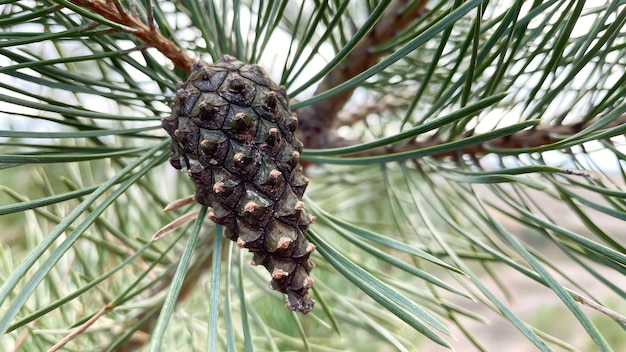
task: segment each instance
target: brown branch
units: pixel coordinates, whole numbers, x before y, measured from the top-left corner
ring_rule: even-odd
[[[183,225],[188,222],[196,219],[199,212],[199,210],[194,210],[183,215],[177,218],[160,229],[155,233],[151,239],[151,241],[156,241],[160,239],[166,235],[179,228]]]
[[[345,60],[331,71],[322,81],[317,89],[316,94],[323,92],[340,84],[352,78],[376,64],[386,53],[373,50],[378,46],[387,42],[398,33],[413,23],[426,12],[427,0],[418,1],[408,5],[409,1],[405,0],[396,0],[391,3],[383,15],[372,29],[352,51]],[[341,92],[320,102],[306,106],[298,110],[299,120],[299,137],[307,148],[316,149],[327,147],[332,144],[338,144],[333,142],[333,125],[338,113],[354,93],[354,87]]]
[[[492,149],[512,149],[533,148],[551,144],[559,141],[566,137],[571,136],[583,130],[598,121],[602,117],[598,117],[585,123],[562,124],[552,125],[538,125],[530,129],[521,131],[483,143],[472,145],[456,150],[433,155],[434,158],[441,159],[448,157],[457,158],[463,155],[469,155],[477,158],[493,152]],[[360,156],[370,156],[387,154],[407,151],[431,147],[455,140],[460,140],[468,136],[459,136],[459,137],[447,140],[438,137],[434,137],[427,140],[412,140],[398,146],[371,150],[366,153],[354,154]],[[621,125],[626,123],[626,115],[623,115],[600,129],[603,130]]]
[[[59,350],[65,346],[69,342],[85,331],[91,326],[102,316],[112,309],[110,305],[105,305],[100,311],[65,337],[48,350],[48,352],[55,352]]]
[[[413,89],[404,89],[406,90],[397,96],[395,95],[386,95],[381,97],[377,97],[362,104],[348,111],[344,109],[338,112],[336,121],[334,123],[334,127],[337,128],[343,126],[352,126],[356,123],[365,119],[369,116],[375,114],[382,115],[380,114],[392,112],[409,105],[409,99],[417,92]]]
[[[164,37],[161,33],[157,31],[153,24],[146,25],[137,16],[128,14],[121,6],[118,1],[96,0],[70,0],[73,4],[89,10],[111,21],[134,29],[132,34],[143,41],[150,46],[156,49],[173,62],[175,66],[189,73],[194,60],[172,41]]]

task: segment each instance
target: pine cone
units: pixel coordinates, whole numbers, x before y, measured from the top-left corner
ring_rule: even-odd
[[[193,66],[188,80],[177,86],[177,93],[172,105],[172,114],[161,122],[171,138],[174,155],[170,160],[173,167],[186,170],[196,186],[195,201],[212,208],[209,218],[226,228],[226,236],[253,253],[252,265],[263,265],[272,275],[270,287],[287,295],[286,307],[307,314],[313,307],[314,301],[306,295],[314,280],[308,276],[314,265],[308,259],[315,246],[307,241],[305,234],[314,217],[306,213],[301,199],[309,181],[303,174],[299,159],[303,144],[294,136],[298,121],[294,113],[290,112],[285,88],[273,82],[260,66],[243,63],[230,56],[224,56],[222,60],[214,64],[198,61]]]

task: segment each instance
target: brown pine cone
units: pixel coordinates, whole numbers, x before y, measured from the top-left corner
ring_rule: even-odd
[[[226,228],[226,236],[253,253],[252,264],[264,266],[272,275],[270,287],[287,295],[286,307],[307,314],[313,307],[314,301],[306,295],[313,282],[309,274],[314,265],[308,259],[315,246],[307,241],[305,234],[314,217],[306,213],[301,199],[309,181],[303,174],[299,159],[303,144],[295,136],[298,120],[290,110],[285,88],[274,83],[260,66],[243,63],[230,56],[224,56],[222,60],[214,64],[199,61],[194,64],[188,80],[177,86],[177,93],[172,105],[172,115],[162,120],[162,125],[172,139],[173,157],[169,160],[176,169],[185,169],[196,186],[195,199],[200,203],[211,207],[210,219]]]

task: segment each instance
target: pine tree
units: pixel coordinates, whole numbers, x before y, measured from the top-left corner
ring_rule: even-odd
[[[4,230],[0,246],[0,347],[18,351],[247,350],[388,350],[409,351],[442,348],[493,350],[505,348],[488,338],[494,325],[507,330],[506,341],[531,350],[622,350],[625,324],[623,300],[626,259],[623,230],[624,210],[625,33],[626,9],[621,2],[433,1],[218,1],[142,2],[111,0],[21,1],[0,4],[0,139],[0,213]]]

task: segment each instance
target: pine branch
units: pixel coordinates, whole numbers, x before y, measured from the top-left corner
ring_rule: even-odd
[[[125,10],[117,0],[110,1],[102,0],[70,0],[71,3],[82,8],[87,9],[103,17],[108,20],[133,29],[130,33],[156,49],[173,62],[175,66],[189,73],[194,60],[172,41],[166,38],[156,29],[154,25],[151,11],[148,11],[148,20],[149,24],[145,24],[134,12],[130,14]]]
[[[442,159],[447,157],[458,158],[464,155],[468,155],[474,158],[478,158],[490,153],[492,149],[514,149],[535,148],[555,143],[565,138],[577,134],[598,121],[600,117],[582,123],[547,125],[537,125],[530,129],[521,131],[499,138],[491,140],[487,143],[476,144],[457,150],[432,155],[433,158]],[[372,156],[397,153],[431,147],[445,143],[469,137],[473,133],[469,133],[452,139],[445,139],[436,135],[426,140],[411,140],[401,145],[384,149],[380,148],[354,155],[357,156]],[[621,125],[626,123],[626,115],[622,115],[610,123],[602,127],[600,131]]]
[[[478,144],[457,150],[433,155],[437,159],[442,159],[448,157],[457,158],[463,155],[468,155],[476,159],[490,153],[492,149],[512,149],[535,148],[555,143],[564,138],[577,134],[597,122],[602,116],[582,122],[567,124],[561,123],[567,115],[563,115],[558,118],[553,125],[538,125],[528,130],[523,130],[507,136],[492,140],[487,143]],[[386,95],[374,101],[369,101],[350,110],[339,111],[333,125],[335,129],[342,126],[350,126],[374,114],[385,114],[392,113],[408,105],[407,100],[416,92],[412,89],[406,89],[397,96]],[[386,148],[377,148],[367,152],[351,154],[354,156],[375,156],[402,152],[431,147],[456,140],[462,139],[473,135],[473,130],[465,134],[451,139],[442,137],[436,134],[430,138],[425,140],[414,139],[399,145]],[[338,148],[356,145],[363,141],[351,140],[337,136],[328,142],[325,148]],[[601,127],[600,131],[615,127],[626,123],[626,114]]]
[[[438,154],[433,157],[437,158],[452,157],[456,158],[462,155],[469,155],[475,157],[479,157],[491,153],[490,149],[494,148],[501,149],[518,149],[539,147],[555,143],[567,137],[578,133],[589,127],[600,118],[596,118],[585,123],[581,123],[550,125],[537,125],[533,128],[517,132],[508,136],[492,140],[487,143],[479,144],[471,146],[455,151]],[[407,144],[404,150],[412,150],[441,144],[449,141],[439,138],[434,138],[427,141],[413,141]],[[605,126],[600,130],[605,130],[626,123],[626,115],[622,115],[611,123]],[[467,136],[455,138],[460,139]]]
[[[407,89],[397,96],[395,95],[386,95],[364,103],[349,110],[344,109],[338,112],[337,118],[334,122],[335,129],[342,126],[351,126],[360,121],[364,120],[369,116],[375,114],[382,114],[392,112],[409,105],[407,101],[409,99],[416,93],[414,89]]]
[[[354,49],[341,64],[336,67],[325,77],[316,90],[316,95],[349,80],[376,64],[386,53],[382,51],[374,51],[376,47],[386,43],[398,33],[413,23],[426,13],[427,0],[417,1],[410,4],[405,0],[398,0],[391,3],[373,29]],[[323,101],[306,106],[297,111],[299,118],[299,137],[307,148],[315,149],[326,148],[331,145],[336,146],[340,142],[334,134],[333,125],[338,113],[354,93],[354,88],[343,91]]]

